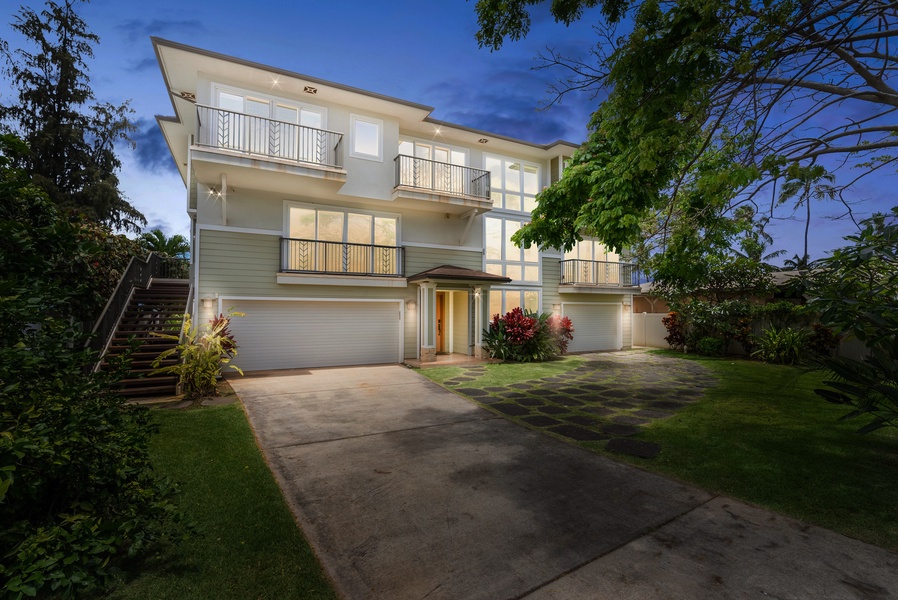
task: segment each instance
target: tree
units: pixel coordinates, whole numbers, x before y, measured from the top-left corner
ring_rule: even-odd
[[[150,251],[166,255],[172,257],[184,258],[188,256],[190,252],[190,245],[187,239],[183,235],[177,234],[168,237],[161,229],[157,228],[143,233],[139,236],[139,242]]]
[[[154,543],[183,535],[182,517],[174,502],[174,487],[156,476],[149,461],[149,440],[155,428],[148,410],[129,404],[110,390],[125,371],[91,373],[90,367],[97,357],[83,349],[86,337],[77,319],[86,291],[94,283],[83,275],[82,266],[102,260],[107,247],[82,232],[82,224],[63,215],[24,171],[13,166],[28,146],[12,136],[0,135],[0,379],[0,598],[74,597],[85,591],[101,590],[113,580],[116,566],[126,557],[144,556]]]
[[[120,189],[116,172],[122,165],[114,150],[117,142],[131,143],[128,134],[135,129],[128,117],[133,113],[128,104],[91,103],[95,100],[87,71],[87,60],[93,56],[93,47],[100,41],[75,12],[74,5],[81,0],[49,1],[41,13],[22,6],[11,27],[22,34],[34,47],[33,52],[25,49],[10,50],[7,42],[0,40],[0,50],[6,62],[4,73],[16,95],[0,105],[0,120],[6,130],[14,132],[28,143],[30,152],[24,156],[22,165],[26,171],[57,205],[85,213],[90,218],[117,229],[139,231],[145,217],[129,203]]]
[[[852,245],[837,249],[831,256],[817,261],[815,269],[804,276],[804,282],[812,299],[811,306],[821,312],[823,322],[834,325],[840,333],[847,333],[864,342],[870,354],[860,361],[844,357],[831,357],[821,361],[835,378],[825,382],[829,388],[814,391],[829,401],[855,407],[843,418],[852,418],[863,415],[872,417],[871,421],[857,432],[866,433],[887,426],[898,427],[898,206],[888,215],[878,214],[862,223],[863,229],[856,235],[846,238]]]
[[[586,9],[601,6],[603,21],[596,27],[606,43],[596,45],[589,58],[565,57],[549,49],[542,65],[563,67],[569,73],[557,90],[560,95],[575,89],[605,90],[608,96],[591,118],[589,140],[573,156],[563,178],[541,194],[531,224],[518,231],[515,242],[569,248],[584,232],[619,250],[639,244],[645,257],[659,251],[678,259],[659,264],[661,276],[688,277],[688,265],[673,266],[699,250],[719,251],[734,239],[734,210],[748,205],[755,214],[773,216],[784,198],[775,191],[777,184],[803,188],[807,174],[818,169],[842,176],[823,195],[842,199],[849,217],[853,211],[843,192],[860,178],[895,162],[898,92],[887,83],[898,62],[888,45],[898,34],[898,8],[886,0],[676,0],[603,0],[552,0],[550,10],[557,21],[569,23],[581,17]],[[541,0],[478,0],[479,44],[497,51],[505,39],[518,39],[528,34],[531,9]],[[616,26],[631,28],[628,34],[618,37]],[[798,194],[800,202],[809,202],[808,194]]]

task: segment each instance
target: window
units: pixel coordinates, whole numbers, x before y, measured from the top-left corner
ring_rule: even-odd
[[[540,170],[538,166],[500,157],[485,156],[484,163],[485,167],[491,174],[491,196],[494,207],[515,211],[531,212],[537,206],[535,197],[539,190]]]
[[[457,194],[469,194],[470,183],[468,183],[465,170],[456,167],[466,167],[467,157],[465,152],[449,147],[402,139],[399,144],[399,165],[397,185],[401,185]]]
[[[564,278],[567,280],[591,284],[619,284],[621,275],[619,261],[619,255],[608,249],[600,241],[589,239],[584,239],[576,244],[571,250],[565,253]]]
[[[485,217],[485,272],[508,277],[515,281],[533,283],[540,283],[540,265],[538,248],[534,245],[527,249],[519,248],[511,241],[511,236],[520,229],[524,222],[520,220]]]
[[[396,274],[399,267],[399,256],[397,247],[399,217],[358,212],[290,205],[288,211],[287,240],[285,244],[285,265],[287,270],[338,273]]]
[[[351,115],[351,156],[365,159],[382,161],[383,157],[382,152],[382,141],[383,121],[377,119],[355,115]]]
[[[200,126],[200,143],[249,153],[322,164],[328,164],[333,161],[328,144],[327,132],[324,131],[326,112],[324,108],[284,100],[263,95],[216,87],[215,97],[218,109],[206,127]]]
[[[535,290],[511,290],[491,289],[489,292],[489,300],[490,318],[497,314],[503,315],[515,308],[520,307],[528,311],[535,312],[540,312],[540,303],[539,292]]]

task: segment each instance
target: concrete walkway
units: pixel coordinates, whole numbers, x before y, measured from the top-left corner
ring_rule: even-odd
[[[339,592],[347,599],[434,599],[591,598],[628,599],[758,598],[831,599],[898,597],[898,555],[604,458],[499,418],[399,365],[255,374],[228,380],[244,403],[265,454],[295,514]]]

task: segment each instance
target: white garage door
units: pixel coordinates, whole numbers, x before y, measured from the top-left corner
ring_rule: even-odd
[[[574,330],[574,336],[568,347],[568,352],[579,352],[609,350],[620,350],[622,346],[620,317],[622,307],[618,304],[578,304],[564,303],[562,307],[562,313],[571,319]]]
[[[232,319],[231,327],[238,345],[238,356],[233,362],[246,371],[258,370],[391,363],[400,362],[400,302],[313,301],[226,301],[226,305],[233,306],[247,316]]]

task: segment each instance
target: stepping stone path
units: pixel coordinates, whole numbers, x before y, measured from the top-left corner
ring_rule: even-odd
[[[670,418],[678,410],[702,398],[706,390],[716,384],[716,380],[704,366],[696,362],[635,351],[582,355],[587,360],[578,367],[564,374],[510,384],[506,387],[492,386],[478,387],[475,381],[487,373],[486,367],[467,367],[458,375],[444,382],[456,391],[521,423],[579,442],[596,442],[609,440],[605,446],[608,451],[651,459],[661,450],[656,444],[630,438],[643,426],[656,420]]]

